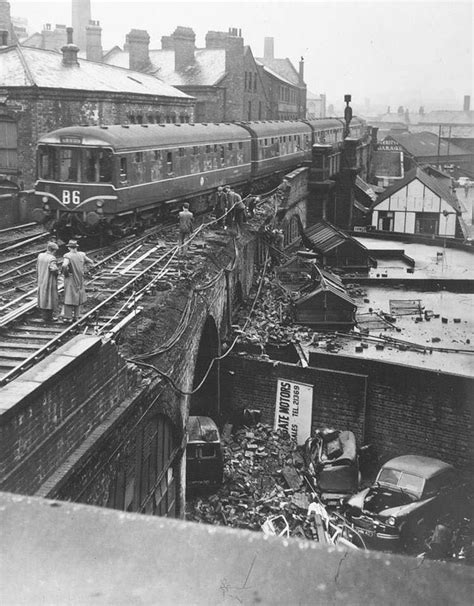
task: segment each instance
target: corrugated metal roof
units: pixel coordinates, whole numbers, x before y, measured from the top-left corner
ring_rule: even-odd
[[[78,66],[65,66],[62,61],[62,54],[57,52],[34,48],[15,46],[0,49],[0,87],[14,87],[35,86],[41,88],[63,89],[137,94],[144,95],[170,97],[193,100],[188,95],[153,76],[113,66],[78,58]]]
[[[315,247],[316,248],[323,253],[325,253],[335,248],[347,240],[347,236],[341,232],[331,224],[322,221],[308,228],[304,232],[305,236],[307,236]]]
[[[391,133],[385,138],[394,140],[400,145],[410,154],[415,157],[435,156],[451,156],[466,155],[469,153],[452,143],[449,143],[441,139],[438,152],[438,136],[430,132],[424,131],[419,133],[411,133],[407,132],[401,133]]]
[[[149,51],[150,65],[146,72],[161,79],[172,86],[216,86],[225,74],[225,49],[196,49],[194,54],[195,60],[193,64],[182,71],[175,71],[175,53],[173,49],[165,50],[158,49]],[[128,68],[129,64],[129,52],[114,47],[105,59],[108,64]]]
[[[442,180],[441,180],[429,175],[418,166],[407,173],[404,178],[399,180],[393,185],[385,190],[378,198],[372,208],[376,208],[382,201],[388,198],[411,182],[416,179],[420,180],[425,186],[449,204],[452,208],[458,212],[461,212],[461,208],[457,197],[452,193],[451,193]]]

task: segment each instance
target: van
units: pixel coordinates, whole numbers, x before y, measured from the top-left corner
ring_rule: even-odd
[[[186,458],[186,483],[189,485],[209,485],[216,486],[221,484],[223,480],[223,455],[221,441],[219,431],[216,424],[210,417],[202,416],[189,416],[186,426],[187,435]]]

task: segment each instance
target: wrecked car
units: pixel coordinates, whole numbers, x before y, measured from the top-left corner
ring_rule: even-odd
[[[373,485],[350,498],[347,504],[346,516],[362,536],[369,546],[410,551],[417,547],[422,547],[440,519],[449,516],[460,516],[456,510],[463,499],[463,488],[453,467],[438,459],[417,455],[403,455],[390,460],[382,466]]]
[[[308,469],[315,480],[321,501],[327,505],[336,505],[359,490],[360,480],[359,463],[355,437],[353,432],[328,429],[316,430],[314,436],[307,440],[305,446],[305,457]]]
[[[202,416],[189,416],[186,426],[187,434],[186,459],[186,481],[187,485],[204,485],[215,486],[221,484],[223,479],[223,468],[224,470],[222,447],[219,431],[216,424],[210,417]]]

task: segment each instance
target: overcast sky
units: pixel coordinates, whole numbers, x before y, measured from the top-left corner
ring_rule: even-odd
[[[272,36],[275,40],[275,57],[289,57],[297,68],[300,56],[305,58],[305,79],[309,89],[315,93],[326,92],[329,103],[339,104],[345,93],[352,93],[354,106],[362,109],[367,98],[373,105],[397,107],[403,105],[416,112],[421,104],[427,109],[462,109],[463,95],[473,93],[473,3],[454,0],[435,2],[429,0],[359,1],[263,2],[235,2],[223,0],[203,2],[147,0],[91,0],[92,18],[101,21],[103,49],[123,44],[125,35],[131,28],[146,29],[151,37],[151,48],[160,48],[161,35],[170,35],[177,25],[192,27],[196,34],[197,46],[205,46],[205,35],[208,30],[227,31],[229,27],[241,28],[245,44],[250,45],[255,56],[263,55],[263,37]],[[71,0],[10,0],[12,16],[28,18],[30,32],[41,30],[43,23],[71,24]]]

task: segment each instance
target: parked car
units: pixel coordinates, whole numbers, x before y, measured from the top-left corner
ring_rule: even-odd
[[[308,439],[305,445],[307,465],[310,473],[314,477],[321,501],[327,505],[336,505],[359,490],[360,478],[358,456],[354,432],[324,429],[316,431],[314,436]]]
[[[368,546],[386,548],[410,550],[418,547],[422,548],[440,519],[452,518],[460,515],[458,509],[463,500],[463,488],[453,466],[434,458],[416,455],[407,455],[394,458],[382,466],[373,485],[350,498],[347,504],[346,514],[349,520],[364,538]]]
[[[215,486],[221,484],[223,479],[223,457],[221,441],[219,431],[216,424],[210,417],[202,416],[189,416],[186,426],[187,434],[186,459],[186,481],[188,485],[204,485]]]

